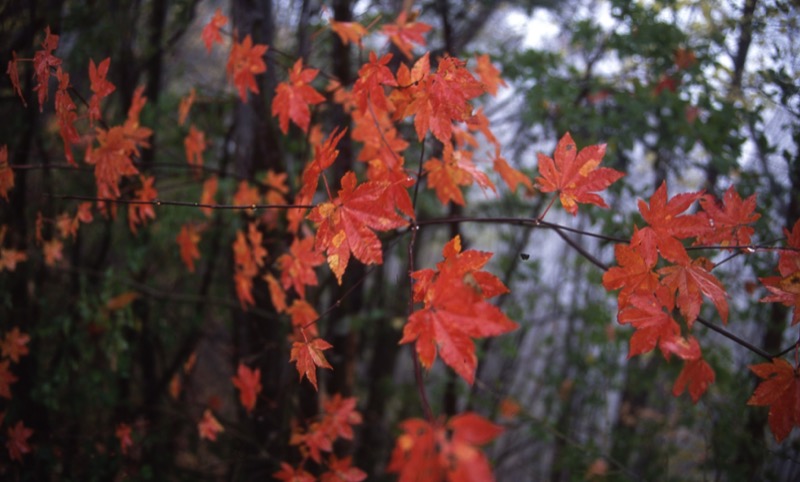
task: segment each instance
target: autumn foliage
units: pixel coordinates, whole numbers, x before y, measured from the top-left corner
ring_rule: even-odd
[[[406,59],[396,64],[391,53],[368,52],[352,87],[334,84],[332,92],[323,90],[319,70],[298,59],[285,71],[272,96],[271,113],[283,135],[315,136],[300,178],[287,180],[287,174],[269,171],[258,186],[243,179],[232,193],[219,193],[217,176],[203,169],[210,140],[199,126],[191,123],[183,142],[187,165],[202,185],[199,199],[186,200],[208,217],[222,205],[234,205],[244,221],[228,248],[234,265],[229,280],[242,311],[255,309],[254,284],[266,282],[277,322],[286,323],[291,333],[286,342],[298,382],[319,389],[322,370],[333,369],[325,353],[334,346],[316,326],[320,316],[306,295],[327,276],[342,285],[345,273],[358,263],[369,267],[383,265],[389,238],[406,237],[412,259],[415,232],[427,221],[418,220],[418,196],[431,196],[443,206],[470,204],[465,188],[476,185],[490,196],[502,189],[545,198],[549,203],[544,211],[513,222],[541,227],[556,199],[570,216],[609,207],[602,193],[625,174],[605,165],[606,144],[579,147],[568,131],[558,140],[553,155],[539,154],[535,177],[513,167],[502,155],[486,115],[472,104],[483,95],[495,95],[504,82],[487,55],[470,62],[449,56],[433,59],[429,52],[415,58],[414,51],[424,47],[430,26],[402,15],[371,31],[359,23],[331,21],[330,28],[346,44],[359,45],[369,35],[384,36]],[[647,199],[637,200],[641,220],[614,248],[616,266],[604,266],[603,287],[617,293],[617,322],[631,327],[628,357],[642,355],[657,349],[666,360],[678,359],[683,367],[672,388],[676,397],[686,392],[697,403],[716,377],[693,330],[711,313],[725,326],[730,314],[729,292],[714,272],[716,266],[699,246],[719,251],[746,249],[752,242],[753,224],[759,217],[755,195],[743,199],[732,186],[720,200],[703,191],[670,194],[666,181]],[[90,61],[84,73],[92,84],[85,103],[71,91],[70,78],[56,53],[60,38],[47,28],[40,48],[30,60],[14,54],[7,71],[14,90],[25,104],[19,78],[19,68],[32,63],[38,109],[54,109],[68,164],[92,166],[95,201],[70,208],[55,222],[59,229],[37,234],[36,245],[24,253],[3,242],[9,228],[0,226],[0,271],[13,271],[38,250],[48,266],[57,264],[77,230],[96,219],[114,220],[124,205],[131,236],[141,235],[171,203],[160,198],[158,173],[142,172],[138,160],[154,132],[140,121],[147,102],[143,88],[136,89],[123,123],[114,125],[103,116],[102,102],[116,90],[107,77],[116,60]],[[413,345],[417,363],[427,371],[440,361],[472,387],[480,359],[475,342],[509,333],[518,327],[494,302],[511,289],[486,268],[494,253],[462,247],[463,239],[457,235],[445,243],[436,266],[408,270],[408,279],[400,283],[410,300],[399,343]],[[471,411],[450,417],[411,418],[402,422],[387,469],[405,480],[493,480],[491,465],[482,448],[501,436],[504,427]],[[354,428],[363,422],[356,398],[337,395],[324,399],[319,416],[296,422],[288,442],[300,455],[278,463],[277,480],[364,480],[367,474],[335,449],[336,441],[354,439]],[[769,407],[769,427],[779,443],[800,423],[800,368],[780,357],[750,367],[762,381],[746,404]],[[245,104],[261,93],[257,78],[266,71],[270,48],[233,31],[225,71],[238,101]],[[768,293],[762,300],[792,307],[792,325],[800,320],[800,223],[788,230],[775,275],[760,278]],[[1,335],[0,398],[13,399],[16,363],[29,354],[30,337],[19,326]],[[202,246],[206,221],[188,220],[174,232],[175,258],[191,274],[204,257]],[[242,359],[230,382],[247,417],[263,402],[260,370]],[[9,459],[23,464],[37,435],[20,420],[4,420]],[[211,443],[232,432],[211,403],[197,421],[197,437]],[[351,116],[352,128],[338,126],[323,134],[314,114],[336,103]],[[366,165],[337,175],[334,168],[345,135],[360,147],[358,160]],[[220,48],[228,20],[218,9],[201,34],[207,52]],[[5,145],[0,148],[0,197],[7,203],[14,184],[14,164]],[[121,419],[114,430],[122,455],[137,445],[135,429]],[[409,145],[436,144],[434,155],[412,159]],[[191,117],[194,89],[178,107],[181,126]],[[285,251],[272,252],[266,241],[276,231],[287,240]],[[53,105],[47,103],[52,75],[58,84]],[[479,134],[489,150],[477,149]],[[491,177],[501,178],[505,186],[496,186]]]

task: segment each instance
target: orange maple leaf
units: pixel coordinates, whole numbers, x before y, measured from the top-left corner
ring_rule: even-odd
[[[214,416],[210,409],[206,409],[200,422],[198,422],[198,430],[201,439],[207,439],[212,441],[216,441],[218,434],[224,432],[224,428]]]
[[[210,53],[213,43],[222,43],[222,38],[220,34],[220,29],[228,23],[228,18],[222,14],[221,9],[217,8],[214,15],[208,23],[204,27],[201,33],[201,37],[206,47],[208,53]]]
[[[242,406],[246,409],[248,413],[252,411],[256,404],[258,395],[262,389],[260,381],[260,369],[253,370],[242,363],[240,363],[237,370],[237,375],[232,378],[232,383],[240,392],[240,399]]]
[[[197,227],[193,223],[188,223],[183,225],[176,239],[176,241],[179,246],[181,258],[190,273],[194,273],[195,268],[194,263],[195,259],[200,259],[200,253],[198,248],[198,244],[201,238]]]
[[[617,299],[620,309],[626,304],[629,296],[636,292],[647,293],[654,293],[659,282],[658,277],[654,271],[655,263],[648,264],[640,252],[641,247],[622,244],[616,244],[615,249],[615,254],[618,266],[609,268],[603,276],[603,286],[609,291],[622,288]]]
[[[762,380],[747,403],[756,406],[770,406],[768,418],[768,423],[776,441],[780,443],[790,434],[794,427],[800,425],[800,370],[790,365],[786,360],[775,358],[772,362],[755,365],[748,367]]]
[[[415,44],[422,46],[426,45],[424,34],[431,30],[431,26],[422,22],[408,21],[408,16],[404,10],[397,18],[394,23],[384,25],[381,30],[409,60],[413,58],[411,50]]]
[[[476,56],[477,64],[475,70],[484,86],[487,92],[493,96],[496,96],[499,87],[507,85],[500,75],[500,71],[491,63],[491,60],[487,54]]]
[[[266,273],[263,279],[267,282],[273,306],[278,313],[281,313],[287,310],[286,294],[277,279],[270,273]]]
[[[401,113],[402,117],[414,115],[415,130],[421,142],[429,130],[439,140],[446,145],[450,143],[453,130],[452,123],[468,121],[472,116],[472,106],[468,101],[485,93],[484,88],[465,67],[465,62],[452,57],[446,57],[440,60],[436,72],[429,74],[430,66],[429,54],[427,53],[418,60],[412,70],[411,79],[420,78],[416,83],[403,89],[410,99]]]
[[[290,247],[289,252],[282,255],[277,259],[278,266],[281,271],[281,283],[283,288],[286,289],[293,287],[295,291],[301,298],[305,298],[305,286],[316,286],[318,282],[314,267],[323,263],[325,259],[321,253],[314,250],[314,238],[309,237],[304,239],[295,238]]]
[[[415,342],[416,350],[422,365],[430,369],[438,352],[444,362],[469,383],[473,384],[477,361],[473,339],[500,335],[516,329],[518,325],[510,320],[495,306],[485,300],[508,291],[504,284],[492,274],[480,270],[493,254],[472,250],[461,252],[460,236],[455,236],[443,249],[444,261],[438,263],[436,271],[429,269],[412,272],[414,281],[414,301],[424,302],[424,308],[413,312],[404,328],[400,344]]]
[[[396,213],[395,205],[387,200],[387,193],[390,183],[370,181],[357,185],[356,174],[349,170],[342,178],[339,197],[332,201],[323,203],[315,207],[307,218],[318,225],[315,244],[317,251],[326,251],[328,263],[340,285],[351,254],[364,264],[381,264],[383,260],[381,243],[374,231],[385,231],[406,225],[409,223]]]
[[[296,362],[296,368],[299,374],[300,380],[305,376],[312,384],[316,390],[318,390],[316,372],[316,367],[332,369],[322,352],[333,347],[333,346],[321,338],[317,338],[310,341],[294,342],[290,354],[290,362]]]
[[[184,97],[180,100],[178,111],[179,114],[178,121],[181,126],[185,123],[185,121],[194,102],[196,93],[194,88],[191,88],[188,95]]]
[[[272,116],[278,116],[280,128],[285,135],[288,131],[289,118],[305,132],[309,131],[310,115],[309,105],[314,105],[324,102],[325,98],[316,91],[310,84],[316,78],[319,69],[304,69],[302,57],[296,61],[289,73],[289,81],[278,84],[272,104]]]
[[[200,203],[208,206],[212,206],[216,204],[215,197],[218,187],[218,177],[215,175],[207,179],[203,184],[203,188],[201,196]],[[206,217],[211,217],[213,213],[213,208],[204,206],[200,209]]]
[[[594,204],[602,207],[608,207],[605,202],[596,192],[603,190],[625,174],[610,168],[598,168],[606,149],[606,144],[588,146],[578,151],[568,131],[559,141],[554,154],[554,159],[539,153],[538,157],[540,177],[536,179],[539,189],[543,192],[551,192],[558,191],[561,203],[565,210],[572,215],[577,215],[578,203]]]
[[[403,421],[401,425],[403,432],[397,439],[387,471],[399,474],[399,480],[404,481],[420,480],[435,481],[463,482],[470,481],[495,481],[490,465],[485,455],[478,447],[490,443],[505,430],[471,411],[453,417],[445,424],[428,422],[420,419],[411,419]]]
[[[3,357],[8,358],[14,363],[18,363],[21,356],[27,355],[29,351],[27,344],[30,340],[30,335],[20,332],[19,327],[14,327],[13,329],[6,333],[2,343],[0,343],[0,349]]]
[[[207,147],[205,139],[205,135],[203,131],[199,130],[192,124],[188,133],[184,140],[185,151],[188,164],[196,167],[195,172],[198,176],[200,173],[200,169],[203,165],[203,153]]]
[[[348,45],[349,41],[361,46],[361,38],[368,33],[364,26],[357,22],[342,22],[331,19],[330,24],[332,31],[338,35],[344,45]]]
[[[432,158],[424,163],[423,167],[428,179],[428,186],[434,189],[441,203],[445,205],[450,201],[463,206],[465,202],[460,187],[472,185],[475,181],[483,189],[487,188],[496,191],[495,186],[484,172],[480,171],[471,160],[472,152],[463,150],[455,150],[449,143],[444,146],[443,159]]]
[[[128,214],[129,226],[133,234],[137,233],[136,225],[145,223],[147,219],[155,219],[156,215],[152,203],[157,200],[158,193],[154,186],[155,178],[151,176],[140,176],[141,186],[135,193],[134,200],[148,204],[129,204],[128,209]]]
[[[109,81],[106,78],[110,64],[110,58],[105,58],[97,67],[92,59],[90,59],[89,70],[89,75],[91,83],[90,87],[93,93],[89,101],[88,112],[90,124],[102,118],[102,114],[100,108],[100,101],[112,93],[116,87]]]
[[[242,42],[234,42],[229,57],[226,68],[228,77],[232,79],[233,83],[237,88],[242,102],[247,103],[247,90],[258,95],[259,89],[255,79],[255,75],[266,71],[266,65],[263,58],[269,46],[261,44],[254,44],[249,33]]]

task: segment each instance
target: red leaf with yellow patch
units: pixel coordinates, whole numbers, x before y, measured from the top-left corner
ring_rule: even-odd
[[[606,145],[602,144],[587,146],[578,152],[575,144],[570,134],[566,133],[557,144],[553,159],[540,153],[538,157],[540,177],[536,179],[539,189],[543,192],[552,192],[557,191],[562,205],[567,212],[573,215],[577,215],[578,203],[593,204],[602,207],[608,207],[604,200],[596,193],[605,189],[625,174],[610,168],[598,167],[605,153]]]
[[[328,263],[340,285],[351,254],[364,264],[379,264],[383,263],[381,242],[374,231],[385,231],[407,225],[407,221],[397,214],[395,205],[389,201],[387,194],[390,183],[370,181],[357,185],[356,175],[351,171],[343,175],[338,199],[323,203],[313,209],[307,218],[318,224],[315,245],[317,251],[326,252]]]

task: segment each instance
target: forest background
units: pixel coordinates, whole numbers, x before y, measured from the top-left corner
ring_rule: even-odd
[[[119,205],[96,203],[98,193],[86,137],[73,143],[77,168],[68,163],[54,107],[58,80],[38,90],[33,63],[19,62],[19,96],[9,76],[0,85],[4,156],[3,198],[0,202],[0,336],[4,336],[0,366],[0,438],[9,450],[0,457],[0,474],[15,480],[245,480],[289,476],[295,470],[336,480],[393,480],[410,475],[397,466],[411,419],[457,420],[461,413],[481,414],[480,442],[497,480],[793,480],[800,477],[797,434],[776,441],[765,407],[746,406],[760,380],[748,367],[780,354],[795,364],[793,311],[780,303],[759,303],[769,292],[759,279],[774,276],[785,235],[800,218],[800,123],[798,8],[794,2],[766,1],[428,1],[200,0],[86,2],[10,0],[0,5],[1,64],[34,57],[49,32],[59,36],[57,49],[85,135],[139,117],[134,129],[150,129],[131,162],[140,174],[122,179]],[[477,174],[443,195],[429,175],[413,198],[418,229],[381,232],[382,264],[352,261],[338,281],[319,248],[295,246],[287,225],[290,210],[195,208],[214,178],[217,204],[284,204],[301,190],[304,168],[340,133],[326,189],[334,194],[346,171],[366,172],[365,145],[340,97],[356,83],[372,52],[392,54],[391,73],[429,53],[432,72],[447,55],[464,60],[471,71],[497,67],[504,82],[479,75],[486,91],[472,102],[492,129],[466,128],[456,141],[468,144]],[[701,398],[671,394],[683,365],[652,353],[629,358],[632,329],[617,323],[618,300],[603,287],[604,268],[615,264],[615,245],[644,225],[636,199],[649,199],[665,181],[670,195],[701,190],[722,200],[732,185],[743,200],[755,194],[758,217],[751,249],[704,251],[729,296],[727,327],[709,301],[693,331],[716,378]],[[409,269],[433,268],[455,235],[467,249],[494,253],[486,268],[511,290],[490,300],[519,326],[503,336],[475,341],[479,361],[473,383],[440,361],[421,371],[411,344],[399,344],[409,317]],[[550,157],[567,131],[579,148],[606,144],[602,165],[626,174],[602,193],[609,209],[583,205],[574,217],[537,188],[542,153]],[[322,98],[304,115],[273,115],[273,99],[299,60],[320,72],[310,83]],[[424,161],[450,156],[436,134],[418,140],[412,121],[400,127],[407,173],[415,179]],[[254,45],[267,45],[251,88],[225,72],[233,46],[249,35]],[[312,325],[331,347],[321,351],[332,369],[301,369],[292,347]],[[283,255],[309,261],[316,283],[281,279]],[[266,249],[257,277],[247,278],[239,253]],[[527,181],[508,187],[496,164],[497,150]],[[209,48],[201,33],[218,11],[229,18]],[[359,22],[368,34],[360,42],[332,30],[336,22]],[[301,301],[282,314],[276,309],[275,284]],[[337,436],[319,435],[332,413],[342,415]],[[499,219],[534,219],[546,212],[548,224],[503,222]],[[391,37],[391,25],[412,26],[401,40]],[[50,104],[39,109],[39,98],[49,91]]]

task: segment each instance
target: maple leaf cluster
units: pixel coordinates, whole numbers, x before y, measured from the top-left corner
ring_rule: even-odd
[[[20,331],[16,326],[6,333],[0,343],[0,381],[0,397],[12,400],[11,385],[19,380],[10,369],[10,364],[19,363],[21,357],[29,354],[29,350],[27,345],[30,340],[30,336]],[[33,430],[25,427],[23,421],[18,421],[13,427],[9,426],[7,432],[6,446],[11,460],[22,461],[23,455],[30,452],[31,448],[26,440],[33,435]],[[5,413],[0,411],[0,426],[5,420]]]
[[[339,458],[332,454],[334,444],[338,439],[353,440],[354,436],[353,427],[362,423],[362,416],[356,409],[357,400],[353,397],[344,398],[338,393],[323,402],[323,410],[321,414],[304,428],[295,423],[290,438],[290,445],[297,446],[302,456],[302,463],[294,466],[285,462],[281,462],[281,470],[273,474],[274,479],[288,481],[313,481],[317,479],[304,469],[309,458],[319,465],[324,465],[325,469],[319,480],[324,481],[340,481],[359,482],[366,479],[367,475],[361,470],[352,466],[352,457]],[[327,459],[323,459],[323,453],[330,453]]]
[[[711,272],[714,266],[710,260],[700,257],[691,259],[683,242],[694,238],[696,245],[715,241],[723,246],[748,245],[753,231],[749,225],[760,217],[755,212],[755,195],[744,201],[731,186],[720,201],[702,192],[684,193],[668,198],[666,183],[662,183],[647,203],[639,199],[639,210],[647,226],[635,230],[629,244],[618,244],[615,249],[618,266],[610,268],[603,277],[603,283],[607,290],[618,290],[618,319],[621,324],[629,324],[636,329],[630,340],[629,357],[648,352],[658,347],[667,360],[674,354],[684,361],[683,369],[673,388],[673,394],[677,396],[687,390],[695,403],[715,380],[714,370],[703,360],[699,344],[689,333],[700,314],[704,296],[713,302],[724,324],[728,319],[728,305],[724,286]],[[673,315],[676,308],[684,322],[685,331]],[[687,212],[697,201],[703,210],[695,213]],[[663,267],[658,267],[659,260],[663,260]]]

